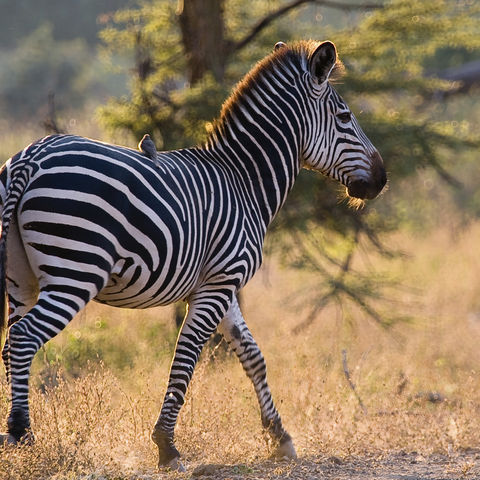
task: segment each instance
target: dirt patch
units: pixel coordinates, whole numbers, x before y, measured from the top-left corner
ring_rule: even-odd
[[[313,457],[300,459],[294,462],[279,462],[267,461],[257,464],[221,465],[206,464],[188,468],[187,478],[210,479],[214,480],[225,479],[237,480],[256,479],[294,479],[311,480],[315,479],[336,480],[365,480],[369,479],[384,480],[443,480],[466,479],[480,479],[480,450],[469,450],[448,456],[439,454],[427,456],[423,456],[416,453],[401,453],[389,455],[366,457],[354,457],[343,459],[336,457]]]

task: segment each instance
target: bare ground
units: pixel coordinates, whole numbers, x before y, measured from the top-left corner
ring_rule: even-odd
[[[226,479],[236,480],[243,479],[297,479],[308,480],[312,479],[339,480],[365,480],[369,479],[384,480],[443,480],[466,479],[480,479],[480,449],[464,451],[450,455],[435,454],[425,457],[416,453],[401,453],[377,456],[342,458],[316,456],[289,462],[282,462],[266,461],[254,464],[224,465],[207,464],[188,468],[186,478],[209,478],[213,480]]]

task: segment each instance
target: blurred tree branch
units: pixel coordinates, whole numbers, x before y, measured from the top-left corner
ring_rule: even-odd
[[[286,4],[267,15],[256,23],[253,27],[250,32],[245,35],[242,39],[236,42],[232,42],[229,46],[228,52],[231,53],[239,51],[251,42],[263,30],[274,21],[293,10],[305,4],[310,3],[317,5],[346,11],[355,10],[369,10],[383,8],[382,5],[375,3],[366,3],[360,4],[340,2],[325,0],[295,0]]]
[[[383,8],[379,3],[364,3],[360,4],[344,2],[338,2],[331,0],[294,0],[271,12],[258,21],[244,37],[238,41],[233,41],[225,36],[224,0],[179,0],[177,11],[178,19],[182,37],[182,41],[188,65],[188,79],[191,84],[195,84],[203,78],[207,72],[211,72],[218,83],[223,81],[228,58],[248,45],[268,26],[273,22],[284,15],[306,4],[313,4],[345,11],[356,10],[369,10]]]
[[[351,268],[352,259],[357,250],[361,229],[358,225],[353,235],[351,246],[340,264],[337,259],[330,258],[323,250],[313,249],[316,253],[312,254],[307,246],[305,237],[301,236],[295,231],[291,232],[294,244],[298,246],[300,251],[298,254],[301,258],[300,261],[308,263],[309,269],[314,271],[319,274],[328,288],[326,292],[315,299],[310,312],[304,320],[293,328],[293,333],[298,334],[312,324],[319,314],[330,302],[335,301],[340,304],[342,303],[342,297],[346,297],[355,304],[379,325],[385,326],[390,323],[384,319],[381,314],[366,301],[366,297],[371,296],[369,293],[368,282],[366,278],[362,278],[360,283],[364,283],[361,290],[350,285],[346,280],[347,275],[353,276]],[[337,273],[333,274],[318,261],[316,257],[320,257],[338,267]]]
[[[342,364],[344,373],[347,381],[355,396],[358,401],[363,413],[364,413],[366,416],[368,412],[361,398],[356,389],[356,387],[351,378],[351,375],[348,366],[347,356],[347,352],[346,349],[342,349]]]

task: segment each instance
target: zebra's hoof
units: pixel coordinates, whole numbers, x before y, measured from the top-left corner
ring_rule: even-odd
[[[289,439],[279,445],[278,446],[273,453],[272,458],[279,460],[287,460],[296,459],[297,455],[292,441],[293,440]]]
[[[186,469],[182,463],[179,457],[175,457],[166,464],[165,467],[172,471],[180,472],[181,473],[186,472]]]

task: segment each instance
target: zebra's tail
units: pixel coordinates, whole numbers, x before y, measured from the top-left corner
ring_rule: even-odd
[[[0,352],[2,351],[6,340],[8,325],[8,297],[6,285],[6,237],[3,218],[4,217],[7,192],[6,183],[7,185],[8,169],[8,162],[1,168],[0,183],[0,219],[1,223],[0,246]]]
[[[5,344],[8,326],[8,296],[6,286],[6,243],[5,239],[3,235],[3,228],[2,233],[0,240],[0,352],[2,351]]]
[[[9,306],[6,276],[7,274],[7,236],[10,224],[13,216],[16,211],[18,203],[21,198],[31,176],[31,169],[29,168],[25,158],[22,158],[22,151],[10,159],[9,159],[0,171],[1,221],[0,252],[0,352],[2,351],[6,340],[8,325]]]

